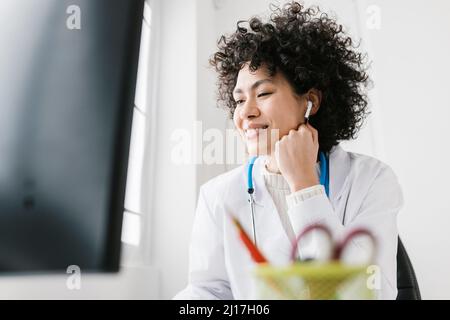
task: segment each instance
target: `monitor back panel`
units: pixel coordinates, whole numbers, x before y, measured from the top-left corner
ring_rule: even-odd
[[[0,98],[0,272],[26,272],[62,270],[73,264],[87,271],[114,271],[118,269],[120,254],[120,238],[131,123],[137,68],[143,0],[19,0],[1,0],[0,5]]]

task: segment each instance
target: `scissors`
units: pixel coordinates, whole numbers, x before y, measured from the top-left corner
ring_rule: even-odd
[[[298,251],[299,243],[305,236],[313,231],[321,231],[326,235],[329,246],[329,251],[328,260],[335,261],[341,260],[342,256],[350,242],[355,238],[361,236],[366,236],[370,239],[371,245],[371,250],[369,258],[367,262],[369,263],[374,260],[376,252],[376,240],[371,232],[364,228],[356,228],[347,233],[343,240],[339,242],[334,242],[332,234],[329,228],[322,224],[312,224],[304,229],[298,236],[293,244],[291,256],[291,261],[295,262]]]

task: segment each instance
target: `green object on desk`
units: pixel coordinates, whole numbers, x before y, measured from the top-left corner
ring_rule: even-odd
[[[254,271],[257,298],[264,299],[289,299],[312,300],[357,299],[374,299],[373,291],[367,287],[367,280],[369,275],[366,272],[368,266],[352,266],[333,261],[325,263],[313,262],[309,262],[295,263],[289,266],[282,267],[278,267],[266,264],[257,266]],[[274,286],[278,290],[273,290]]]

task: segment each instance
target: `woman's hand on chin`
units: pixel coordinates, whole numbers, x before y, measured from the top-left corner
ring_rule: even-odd
[[[319,180],[315,169],[319,147],[317,130],[309,124],[303,124],[296,130],[290,130],[289,134],[282,137],[275,145],[275,158],[280,171],[290,186],[291,192],[295,192],[315,185],[319,184]]]

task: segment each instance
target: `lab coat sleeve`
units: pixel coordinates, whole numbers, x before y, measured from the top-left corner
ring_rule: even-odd
[[[189,258],[189,279],[188,286],[174,297],[174,299],[223,299],[228,300],[233,299],[225,266],[223,241],[222,220],[214,216],[213,207],[215,200],[215,194],[208,189],[202,186],[200,190],[191,238]]]
[[[342,238],[345,233],[356,227],[363,227],[369,229],[377,239],[377,255],[375,259],[375,264],[381,274],[380,288],[375,291],[378,299],[395,299],[397,295],[396,275],[397,269],[396,259],[398,234],[397,225],[397,215],[403,204],[403,195],[395,174],[388,166],[384,166],[379,172],[362,197],[362,200],[355,212],[346,218],[345,227],[339,218],[326,195],[321,194],[299,202],[287,211],[294,230],[297,235],[308,225],[320,223],[329,226],[336,240]],[[359,242],[356,238],[350,244],[350,250],[356,254],[369,250],[366,243]],[[352,186],[357,189],[360,186]]]

